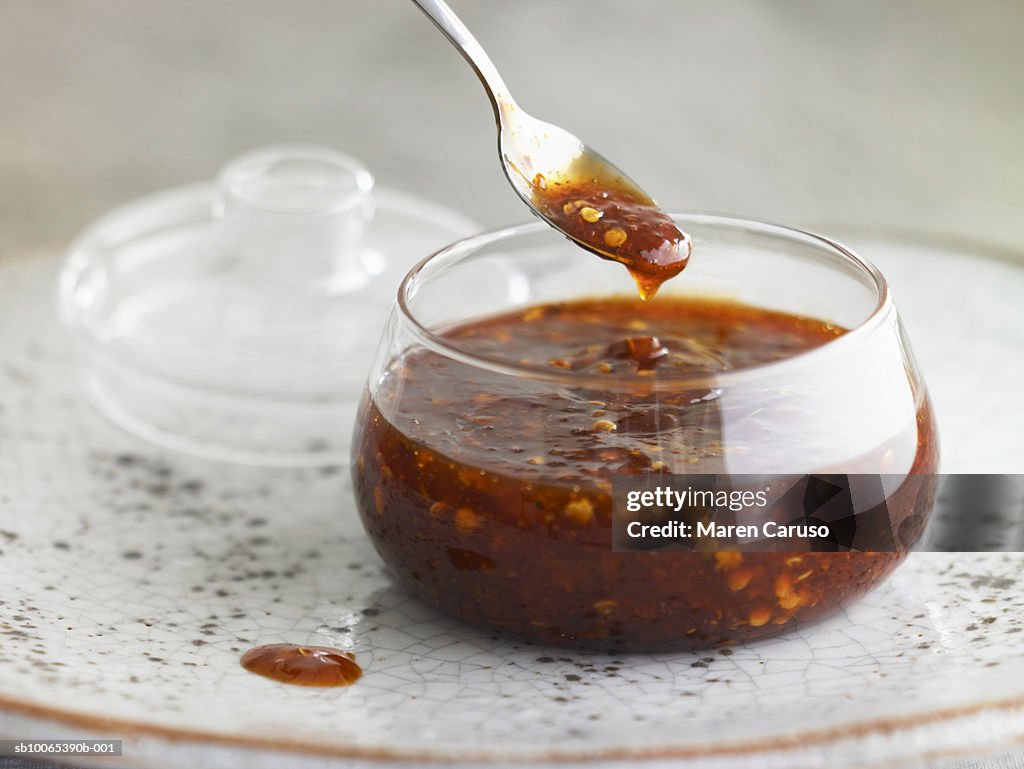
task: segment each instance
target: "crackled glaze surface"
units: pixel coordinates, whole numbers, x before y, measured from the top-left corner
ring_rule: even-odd
[[[150,447],[107,424],[76,394],[68,350],[49,301],[57,263],[50,257],[8,262],[0,273],[0,731],[31,729],[35,737],[82,728],[125,738],[145,766],[165,765],[176,755],[160,738],[180,732],[205,739],[177,742],[175,750],[196,749],[209,766],[229,766],[250,745],[298,747],[315,754],[291,765],[351,766],[328,756],[459,757],[476,760],[677,754],[699,763],[723,754],[764,767],[769,755],[789,766],[805,765],[809,750],[824,750],[834,765],[854,763],[898,743],[905,755],[999,743],[1024,736],[1024,717],[1009,707],[1024,702],[1024,564],[1020,554],[916,554],[880,590],[834,619],[780,639],[701,654],[637,655],[570,653],[490,636],[446,618],[394,586],[360,530],[344,469],[271,470],[210,463]],[[944,369],[936,351],[959,348],[957,326],[943,328],[941,345],[926,338],[930,297],[914,296],[906,261],[878,257],[893,279],[936,403],[948,471],[973,470],[967,424],[975,425],[992,406],[978,402],[974,418],[943,413],[975,374]],[[353,651],[366,674],[356,685],[339,691],[290,688],[245,672],[237,660],[254,645],[281,642],[327,645]],[[1006,326],[1018,308],[979,305],[973,332],[997,329],[1003,349],[1024,349],[1020,329]],[[1003,412],[1007,439],[995,471],[1023,468],[1016,414]],[[1015,268],[989,262],[981,277],[1020,294],[1024,278]],[[205,738],[228,741],[234,748],[208,747]],[[1006,377],[1021,376],[1019,358]],[[826,751],[842,744],[841,759]]]

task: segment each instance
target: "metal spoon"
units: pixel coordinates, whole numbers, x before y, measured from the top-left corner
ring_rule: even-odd
[[[476,39],[444,0],[412,0],[463,55],[482,83],[493,106],[499,133],[499,151],[505,176],[520,197],[534,213],[582,247],[602,257],[623,263],[633,273],[643,299],[651,298],[662,283],[680,272],[686,266],[691,248],[690,240],[641,188],[613,164],[568,131],[530,116],[515,103],[495,66]]]

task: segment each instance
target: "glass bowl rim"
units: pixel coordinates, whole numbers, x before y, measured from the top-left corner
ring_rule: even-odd
[[[806,364],[855,344],[875,331],[894,311],[887,281],[877,267],[850,248],[825,236],[801,229],[760,220],[706,212],[669,212],[670,216],[683,223],[752,230],[785,240],[797,240],[831,252],[870,280],[877,297],[875,306],[863,320],[843,334],[820,345],[781,359],[730,370],[702,373],[670,374],[653,377],[619,373],[612,380],[606,375],[564,371],[548,371],[469,352],[458,347],[442,335],[430,330],[416,316],[409,305],[420,287],[431,277],[430,272],[473,257],[489,245],[545,230],[557,234],[546,222],[538,221],[488,230],[456,241],[426,257],[410,269],[398,287],[396,304],[397,310],[419,343],[438,354],[471,366],[503,375],[577,387],[588,386],[617,390],[633,384],[657,390],[670,386],[698,387],[723,385],[752,380],[790,368]]]

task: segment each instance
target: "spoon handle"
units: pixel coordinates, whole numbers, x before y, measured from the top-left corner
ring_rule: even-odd
[[[503,111],[513,108],[515,104],[497,69],[480,44],[461,20],[444,0],[411,0],[415,5],[420,8],[445,36],[460,52],[473,69],[482,83],[494,109],[496,121],[500,124]]]

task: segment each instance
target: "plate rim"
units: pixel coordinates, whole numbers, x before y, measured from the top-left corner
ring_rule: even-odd
[[[927,712],[872,719],[803,732],[702,746],[665,745],[646,747],[619,747],[590,750],[552,750],[535,754],[498,755],[493,752],[470,751],[462,753],[438,752],[420,748],[404,750],[400,749],[334,744],[320,740],[303,740],[273,737],[243,737],[231,733],[158,725],[116,717],[92,715],[79,711],[18,700],[0,692],[0,710],[94,731],[112,729],[127,735],[185,743],[274,751],[319,758],[406,762],[475,764],[522,763],[584,763],[596,761],[651,761],[671,759],[687,760],[761,755],[796,751],[838,743],[846,740],[882,735],[889,737],[917,728],[940,724],[953,724],[957,721],[992,713],[1024,712],[1024,694],[985,702],[942,708]],[[1009,742],[1024,743],[1024,725],[1023,721],[1020,733],[992,743],[993,747]]]

